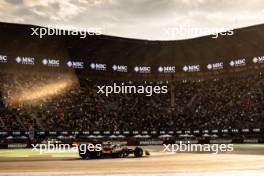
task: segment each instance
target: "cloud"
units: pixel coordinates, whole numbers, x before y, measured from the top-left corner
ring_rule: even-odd
[[[23,4],[23,0],[5,0],[5,2],[13,5]]]
[[[0,2],[0,20],[5,22],[24,23],[47,26],[86,27],[102,27],[105,34],[114,35],[123,37],[148,39],[157,40],[170,40],[194,37],[205,34],[185,35],[165,35],[164,30],[172,27],[176,28],[182,25],[188,26],[190,28],[218,28],[225,27],[227,28],[240,27],[262,23],[264,22],[264,3],[260,0],[253,0],[249,1],[239,0],[234,1],[226,0],[195,0],[164,0],[160,1],[152,0],[131,0],[129,1],[119,0],[41,0],[6,0]]]

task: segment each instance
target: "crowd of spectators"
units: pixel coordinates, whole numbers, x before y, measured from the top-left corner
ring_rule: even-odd
[[[154,94],[151,96],[147,96],[140,94],[111,94],[107,96],[97,93],[98,89],[97,86],[104,85],[111,85],[115,82],[120,85],[122,81],[92,79],[78,74],[73,75],[57,73],[48,74],[34,73],[27,72],[23,73],[0,72],[0,130],[26,130],[33,126],[36,130],[137,130],[154,130],[197,129],[260,128],[264,126],[264,85],[264,77],[259,73],[251,73],[236,75],[229,75],[218,77],[203,79],[181,80],[172,79],[169,81],[147,81],[141,80],[127,81],[123,82],[128,85],[168,85],[168,93],[164,94]],[[63,82],[70,83],[61,90],[41,92],[42,88],[52,83],[51,89],[56,89],[53,84]],[[36,98],[26,98],[25,95],[31,96],[35,94]]]

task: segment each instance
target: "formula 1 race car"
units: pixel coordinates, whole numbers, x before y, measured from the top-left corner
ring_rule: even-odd
[[[95,146],[95,150],[89,150],[89,148],[91,147],[87,146],[91,144],[79,144],[78,146],[79,154],[82,159],[90,158],[90,159],[109,158],[125,158],[129,156],[130,154],[134,154],[134,157],[142,157],[144,153],[142,148],[138,147],[136,147],[133,149],[123,146],[117,145],[105,144],[101,145],[101,149],[99,146],[97,150]],[[144,154],[149,155],[149,153],[147,150]]]

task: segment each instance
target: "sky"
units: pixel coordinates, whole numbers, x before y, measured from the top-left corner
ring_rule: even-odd
[[[76,29],[99,30],[104,34],[108,35],[131,38],[154,40],[175,40],[192,38],[210,34],[212,33],[230,30],[236,28],[244,27],[264,23],[264,4],[263,0],[0,0],[0,21],[5,22],[30,24],[67,29]]]

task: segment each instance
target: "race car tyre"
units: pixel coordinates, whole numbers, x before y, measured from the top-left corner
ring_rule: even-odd
[[[137,157],[142,157],[143,155],[143,149],[139,147],[136,147],[134,150],[134,156]]]
[[[101,158],[101,153],[96,151],[93,151],[88,153],[90,159],[96,159]]]
[[[82,159],[86,159],[88,156],[85,154],[87,153],[83,154],[79,153],[79,155]]]
[[[122,157],[126,157],[125,158],[129,156],[129,153],[128,152],[124,152],[124,156]]]
[[[119,158],[123,158],[124,156],[124,152],[123,151],[119,153],[117,157]]]

